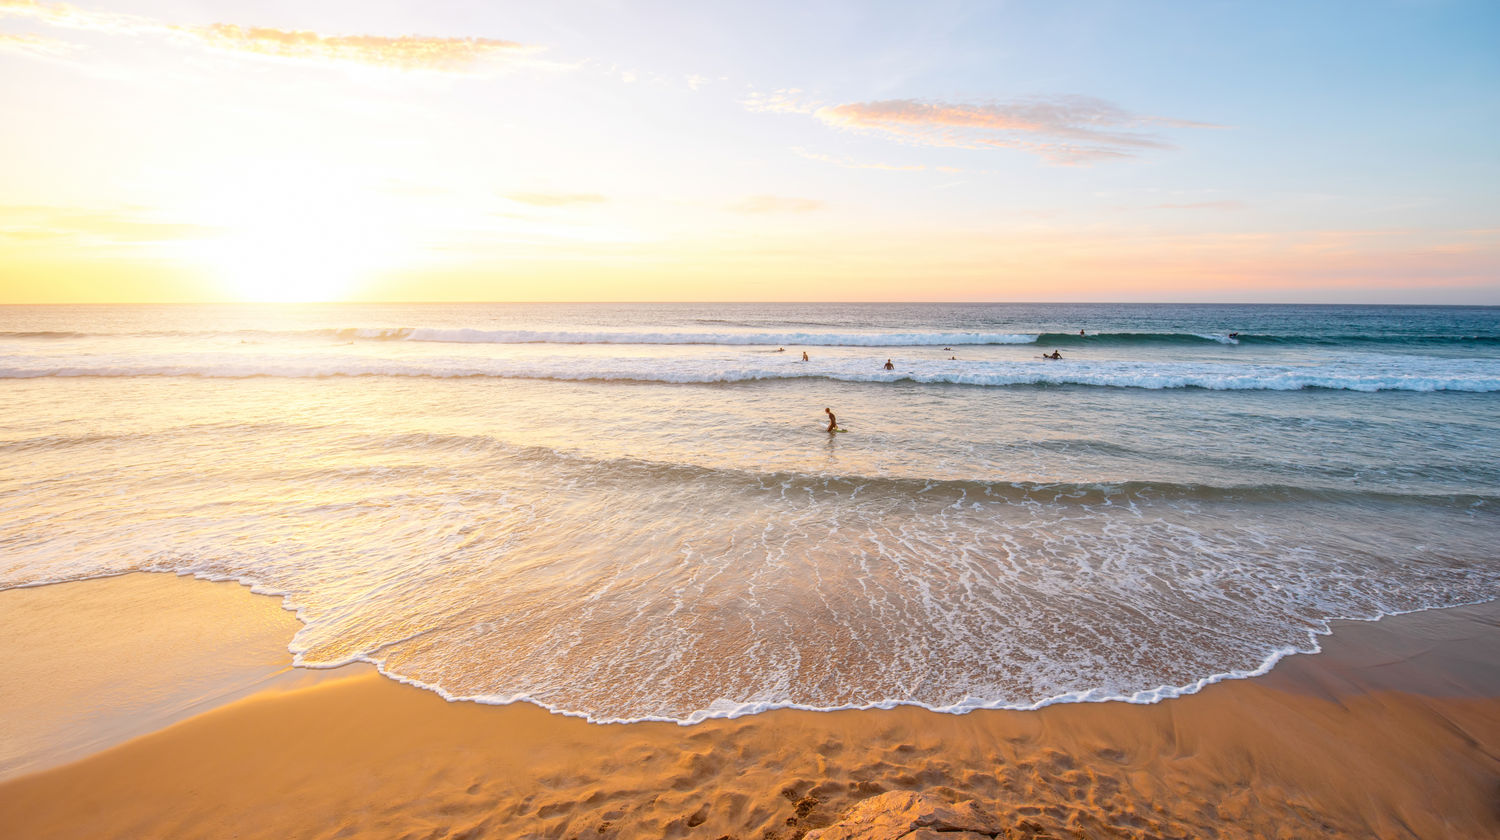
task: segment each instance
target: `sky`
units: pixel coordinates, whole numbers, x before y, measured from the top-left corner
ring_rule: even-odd
[[[387,0],[248,2],[0,0],[0,303],[303,300],[437,301],[642,300],[1240,301],[1500,304],[1500,2],[1473,2],[816,2],[391,2]]]

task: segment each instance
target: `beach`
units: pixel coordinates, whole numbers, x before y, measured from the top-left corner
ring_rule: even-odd
[[[1288,657],[1268,675],[1213,684],[1194,694],[1147,705],[1116,702],[1059,704],[1031,711],[981,710],[956,716],[917,708],[832,712],[784,710],[687,726],[669,723],[593,724],[523,703],[501,706],[447,702],[434,694],[392,682],[363,665],[323,672],[317,681],[240,693],[248,665],[214,707],[65,764],[0,782],[0,821],[9,836],[34,838],[239,837],[618,837],[791,838],[835,822],[854,803],[889,790],[921,791],[946,801],[974,800],[1016,837],[1318,837],[1447,838],[1493,836],[1500,828],[1500,607],[1488,604],[1336,624],[1317,654]],[[147,591],[217,613],[184,642],[201,656],[180,675],[213,671],[211,645],[256,647],[263,677],[286,665],[285,647],[233,617],[260,614],[272,600],[239,587],[159,574],[50,586],[50,619],[66,625],[100,596],[119,594],[115,625],[127,627]],[[148,685],[161,676],[148,649],[140,650],[122,685]],[[19,648],[44,643],[47,629],[6,626]],[[32,682],[24,671],[9,690],[24,698]],[[106,697],[71,697],[74,707],[99,706]],[[131,650],[131,636],[116,634],[119,654]],[[9,607],[25,589],[0,593]]]

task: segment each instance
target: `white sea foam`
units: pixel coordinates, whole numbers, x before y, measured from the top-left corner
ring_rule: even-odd
[[[372,376],[452,378],[485,377],[571,381],[630,381],[684,384],[728,383],[817,377],[848,382],[905,382],[997,387],[1046,385],[1150,389],[1266,390],[1433,391],[1500,392],[1500,362],[1411,359],[1397,369],[1380,361],[1345,360],[1322,365],[1279,365],[1199,362],[1041,361],[974,361],[904,360],[895,371],[886,371],[870,360],[821,359],[805,364],[790,358],[776,362],[750,359],[660,357],[584,359],[554,355],[528,358],[439,357],[394,358],[327,354],[265,355],[198,354],[55,358],[14,356],[0,359],[0,378],[113,377],[301,378]]]
[[[1022,344],[1035,343],[1039,336],[1035,334],[915,332],[901,333],[747,332],[689,332],[488,330],[418,328],[407,331],[361,330],[361,337],[385,339],[398,337],[421,342],[518,344],[533,343],[571,344],[622,344],[772,346],[860,346],[877,347]]]

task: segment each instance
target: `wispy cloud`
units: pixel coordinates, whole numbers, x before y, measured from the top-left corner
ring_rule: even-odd
[[[808,151],[800,147],[793,147],[793,153],[806,159],[832,164],[843,168],[894,171],[924,171],[930,168],[921,164],[890,164],[878,162],[863,162],[825,154]],[[954,167],[935,167],[936,170],[950,173],[960,171]]]
[[[471,70],[492,59],[530,52],[531,48],[515,42],[483,38],[453,38],[410,36],[391,37],[366,35],[326,36],[314,32],[238,26],[230,23],[198,27],[173,27],[173,31],[192,37],[213,48],[282,58],[319,61],[348,62],[406,70],[424,70],[455,72]]]
[[[814,113],[822,105],[819,101],[809,98],[802,90],[794,88],[776,90],[769,93],[753,92],[739,102],[749,110],[759,112],[808,114]]]
[[[95,243],[132,244],[200,238],[216,234],[220,229],[202,225],[163,221],[151,218],[150,212],[141,208],[91,209],[24,205],[0,206],[0,239],[27,241],[57,240]]]
[[[1209,201],[1189,203],[1168,203],[1152,205],[1152,209],[1176,209],[1197,210],[1201,209],[1214,210],[1233,210],[1244,209],[1244,202],[1236,200],[1220,200],[1216,201]]]
[[[73,52],[77,46],[66,42],[41,36],[0,33],[0,52],[11,52],[42,56],[62,56]]]
[[[853,103],[820,107],[812,113],[826,124],[855,131],[880,134],[915,143],[976,149],[1007,148],[1030,152],[1057,164],[1078,165],[1096,161],[1133,157],[1142,151],[1173,148],[1159,136],[1139,131],[1148,128],[1217,127],[1206,123],[1134,114],[1108,102],[1092,97],[1071,96],[1048,99],[1031,99],[1007,103],[957,104],[903,99]]]
[[[584,205],[605,203],[608,199],[604,196],[594,193],[517,193],[505,195],[508,200],[533,206],[548,207],[554,207]]]
[[[510,41],[485,38],[461,38],[425,36],[329,35],[308,31],[219,23],[203,26],[179,26],[140,16],[92,11],[63,3],[44,3],[37,0],[0,0],[0,15],[20,16],[71,29],[116,34],[153,35],[189,44],[237,54],[294,61],[360,65],[402,70],[418,70],[450,73],[473,72],[515,61],[536,52],[537,48]]]
[[[736,212],[752,214],[785,213],[802,213],[814,211],[824,207],[824,201],[804,198],[759,195],[750,197],[730,205],[729,209]]]
[[[118,33],[134,33],[164,27],[145,18],[131,15],[93,11],[79,8],[65,3],[47,3],[36,0],[0,0],[0,15],[22,16],[60,27],[82,30],[99,31]]]

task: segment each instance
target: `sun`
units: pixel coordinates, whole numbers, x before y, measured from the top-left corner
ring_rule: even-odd
[[[381,198],[348,179],[336,179],[328,170],[281,165],[221,186],[206,200],[203,216],[212,220],[220,235],[203,240],[197,250],[199,259],[229,299],[248,302],[317,302],[345,300],[357,293],[361,284],[399,259],[400,226]]]
[[[326,302],[346,299],[361,279],[378,267],[374,246],[363,237],[318,226],[310,229],[293,225],[273,225],[237,233],[219,241],[213,249],[213,272],[235,300],[251,302]]]

